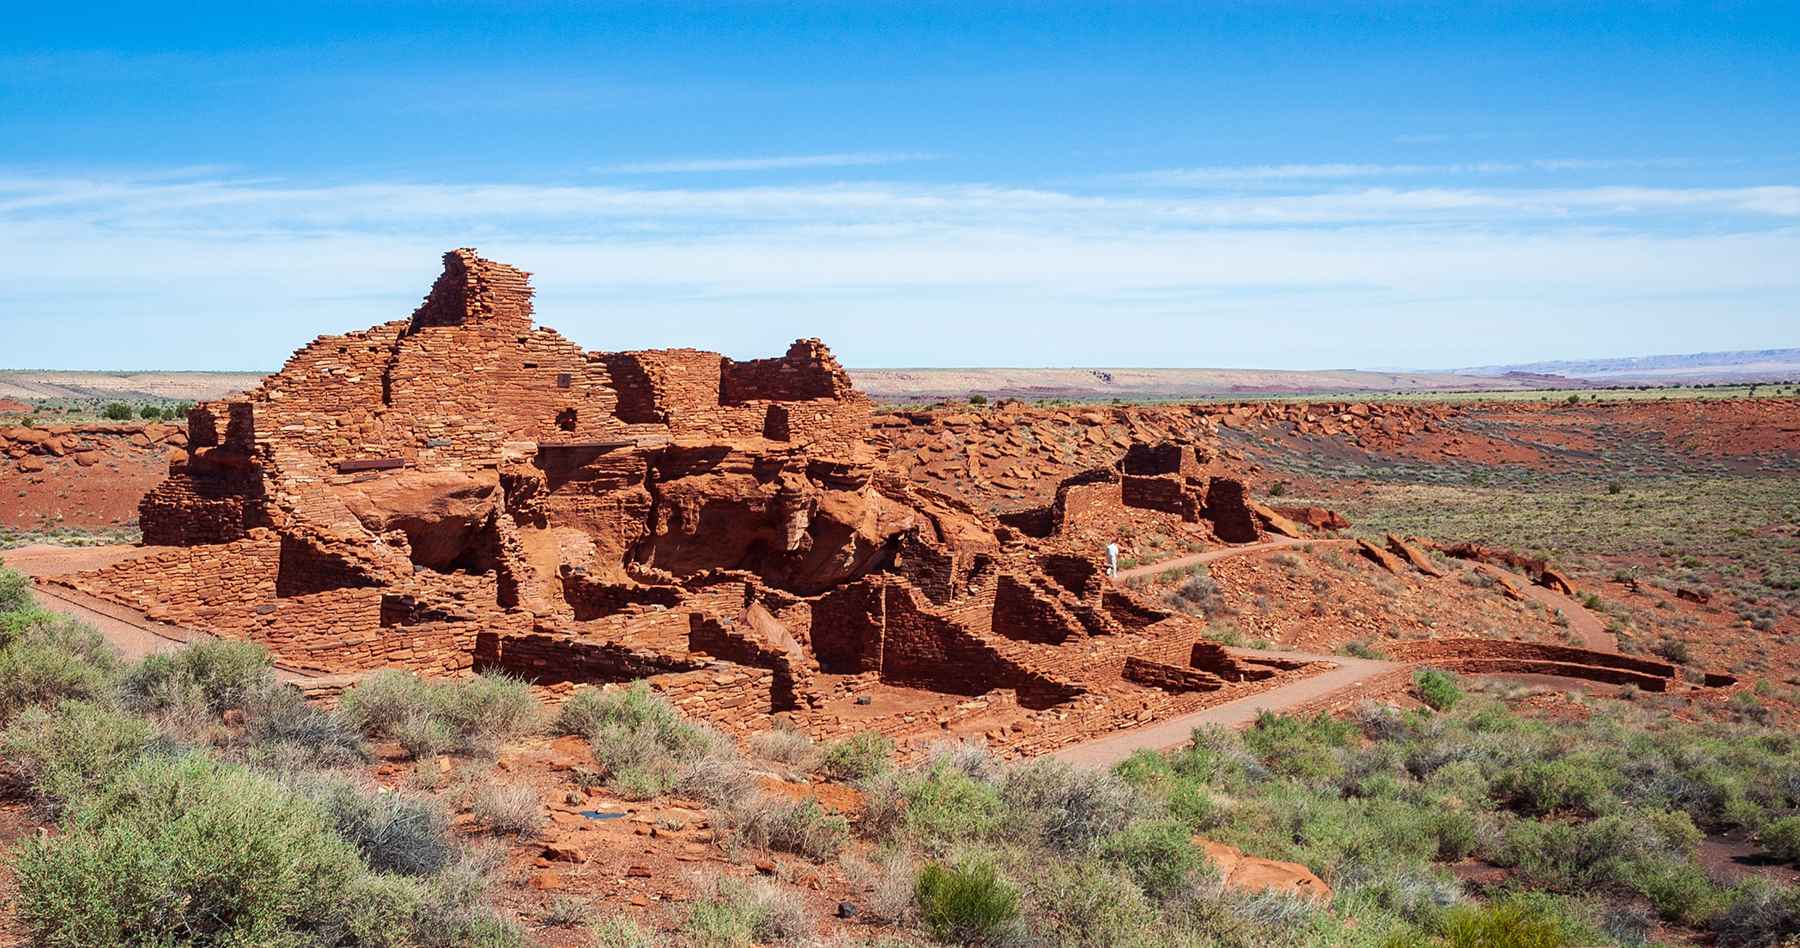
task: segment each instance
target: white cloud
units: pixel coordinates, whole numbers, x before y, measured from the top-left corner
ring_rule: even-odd
[[[1626,168],[1677,167],[1688,163],[1680,159],[1552,159],[1548,160],[1450,163],[1404,163],[1392,164],[1354,163],[1330,163],[1217,166],[1165,169],[1120,176],[1124,180],[1145,184],[1176,187],[1215,186],[1249,182],[1322,181],[1379,177],[1458,176],[1512,174],[1529,172],[1584,171]]]
[[[1529,359],[1521,340],[1636,337],[1637,320],[1663,320],[1687,333],[1775,325],[1800,299],[1800,187],[1362,188],[1271,194],[1080,193],[1048,188],[860,183],[799,187],[688,188],[370,183],[326,186],[245,179],[0,175],[0,324],[13,328],[0,364],[69,364],[74,352],[98,366],[142,364],[157,352],[164,367],[269,365],[316,333],[351,329],[406,315],[436,272],[441,251],[466,244],[535,272],[544,321],[592,348],[701,344],[745,356],[768,352],[797,335],[825,335],[854,364],[924,363],[944,338],[960,340],[938,363],[1273,364],[1286,351],[1320,364],[1482,364]],[[1780,343],[1767,329],[1744,328],[1730,348]],[[1667,352],[1720,348],[1666,332]],[[1253,339],[1222,336],[1220,326],[1259,326]]]
[[[705,173],[870,166],[935,159],[935,155],[924,153],[854,152],[748,158],[702,159],[618,164],[596,168],[597,172],[615,174],[660,174]]]

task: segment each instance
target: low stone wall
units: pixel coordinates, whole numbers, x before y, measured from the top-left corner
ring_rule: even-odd
[[[1676,675],[1676,667],[1668,663],[1611,653],[1545,643],[1481,639],[1443,639],[1396,643],[1387,648],[1395,660],[1437,663],[1449,660],[1472,659],[1509,659],[1561,663],[1619,669],[1650,676],[1671,679]]]
[[[1213,691],[1223,687],[1223,682],[1211,674],[1195,669],[1176,666],[1132,656],[1125,659],[1122,677],[1135,683],[1172,692]]]

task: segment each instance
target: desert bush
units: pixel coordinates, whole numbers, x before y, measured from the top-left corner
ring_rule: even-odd
[[[1182,822],[1172,819],[1139,820],[1099,842],[1098,851],[1102,858],[1124,869],[1152,899],[1165,899],[1180,893],[1191,883],[1193,876],[1205,866],[1205,858],[1192,841],[1191,832]]]
[[[1422,701],[1434,710],[1447,711],[1463,697],[1454,675],[1434,668],[1418,671],[1414,679],[1415,686]]]
[[[900,794],[904,801],[903,821],[906,831],[930,851],[941,851],[954,844],[988,837],[1002,825],[1006,812],[998,792],[991,785],[971,777],[959,769],[940,762],[921,773],[906,775],[900,782]]]
[[[1090,857],[1077,860],[1047,860],[1022,879],[1026,890],[1021,899],[1021,922],[1028,944],[1080,946],[1084,948],[1150,948],[1175,942],[1164,929],[1158,908],[1150,903],[1131,876],[1115,865]]]
[[[340,944],[386,948],[523,948],[528,940],[518,925],[498,915],[485,901],[493,860],[481,853],[468,853],[433,876],[415,877],[367,873],[349,887],[339,919],[316,940],[322,944]]]
[[[912,907],[918,868],[905,849],[897,847],[884,847],[870,858],[846,857],[844,864],[849,876],[856,885],[870,891],[862,910],[876,921],[897,922],[906,919]]]
[[[412,673],[391,669],[383,669],[363,678],[340,696],[339,711],[371,737],[397,737],[397,727],[408,718],[431,717],[434,713],[432,686]]]
[[[663,942],[627,916],[619,915],[610,915],[589,922],[588,933],[596,948],[657,948]]]
[[[484,672],[473,677],[436,684],[433,690],[435,710],[456,736],[461,750],[491,754],[501,746],[538,732],[542,728],[543,710],[527,681],[503,672]]]
[[[998,942],[1012,931],[1017,922],[1019,897],[1017,889],[1001,877],[992,861],[982,858],[970,858],[950,868],[934,863],[923,867],[915,886],[915,897],[921,921],[934,939],[947,944],[979,945]]]
[[[132,419],[133,415],[131,407],[125,403],[113,402],[105,405],[101,411],[102,417],[109,420],[120,421]]]
[[[1593,815],[1599,812],[1609,794],[1608,773],[1588,762],[1565,758],[1552,761],[1530,762],[1503,773],[1493,782],[1493,792],[1521,812],[1533,815],[1541,815],[1563,810],[1573,810]]]
[[[861,732],[844,739],[830,743],[821,752],[819,765],[821,772],[835,780],[850,781],[868,778],[892,766],[891,757],[894,747],[893,741],[886,736],[875,732]]]
[[[0,614],[20,612],[33,608],[34,601],[33,586],[30,578],[16,571],[0,567]],[[4,638],[0,638],[0,646],[5,644]]]
[[[19,918],[40,943],[63,945],[160,944],[274,944],[295,942],[302,932],[324,928],[334,917],[349,886],[363,870],[354,848],[339,838],[319,806],[270,779],[247,770],[192,756],[169,758],[151,756],[144,759],[73,806],[60,834],[28,840],[15,854]]]
[[[1275,714],[1264,711],[1260,713],[1254,725],[1242,735],[1242,743],[1247,750],[1276,773],[1306,780],[1332,780],[1340,774],[1343,766],[1341,750],[1347,747],[1356,732],[1354,726],[1321,713],[1309,718]]]
[[[419,710],[408,713],[390,728],[391,735],[401,746],[406,755],[417,760],[429,760],[454,749],[457,745],[457,737],[448,723],[427,710]]]
[[[813,934],[814,924],[799,893],[762,880],[745,881],[726,876],[711,876],[698,880],[696,898],[681,929],[689,941],[700,948],[740,948],[759,943],[800,940]]]
[[[810,738],[802,732],[780,728],[758,732],[749,736],[747,743],[752,754],[764,759],[800,767],[811,767],[817,756],[817,752]]]
[[[1541,902],[1515,897],[1486,905],[1461,905],[1447,911],[1443,923],[1444,940],[1452,948],[1561,948],[1583,944],[1582,932],[1549,906]]]
[[[522,837],[535,836],[542,829],[545,819],[542,803],[537,791],[528,786],[498,783],[485,783],[477,791],[471,805],[472,814],[475,820],[493,832]]]
[[[364,785],[338,775],[317,775],[297,779],[294,784],[296,790],[319,805],[329,818],[340,836],[356,847],[366,865],[374,871],[410,876],[430,875],[448,866],[457,854],[448,814],[441,803],[433,798],[409,795]]]
[[[474,677],[440,682],[425,681],[407,672],[384,670],[369,676],[346,691],[340,701],[340,712],[367,735],[397,739],[411,757],[429,757],[450,750],[486,755],[496,754],[500,747],[540,731],[544,714],[527,681],[504,673],[485,672]]]
[[[16,717],[0,734],[0,760],[52,813],[88,794],[137,761],[156,736],[153,728],[145,721],[86,701],[64,701],[51,710],[32,706]]]
[[[843,816],[826,813],[813,799],[789,800],[766,794],[754,794],[727,810],[726,816],[734,841],[757,848],[789,852],[817,861],[831,859],[841,850],[849,835],[848,822]]]
[[[250,762],[258,762],[274,755],[285,761],[316,767],[344,766],[366,760],[368,753],[359,730],[341,714],[321,709],[308,702],[298,689],[270,678],[243,697],[244,740],[248,742]]]
[[[1789,948],[1800,931],[1800,887],[1778,887],[1759,880],[1745,884],[1732,893],[1729,901],[1709,921],[1708,926],[1717,936],[1721,944],[1735,946],[1754,946],[1758,948]]]
[[[572,697],[558,721],[558,729],[581,728],[589,740],[597,764],[605,781],[627,799],[648,799],[678,791],[717,806],[739,801],[754,787],[732,741],[712,728],[686,721],[666,700],[640,681],[629,688],[609,693],[591,691]]]
[[[50,707],[64,700],[103,701],[110,695],[118,663],[116,652],[96,630],[72,618],[33,609],[8,614],[0,638],[0,725],[30,706]]]
[[[554,896],[540,916],[546,927],[557,928],[572,928],[586,923],[594,915],[594,906],[587,900],[572,896]]]
[[[200,695],[209,711],[216,715],[226,710],[243,708],[251,693],[262,690],[273,680],[272,661],[266,649],[255,643],[225,639],[199,641],[173,653],[151,655],[125,671],[120,687],[127,703],[135,709],[148,712],[164,711],[172,697],[189,684]]]
[[[1780,859],[1800,865],[1800,814],[1771,821],[1766,824],[1758,834],[1759,842],[1764,850]]]
[[[1371,642],[1366,640],[1353,640],[1342,645],[1337,649],[1338,653],[1352,657],[1370,660],[1382,660],[1387,658],[1387,654]]]
[[[1016,824],[1030,827],[1050,845],[1066,853],[1075,852],[1101,838],[1117,832],[1145,810],[1143,797],[1119,776],[1107,771],[1090,768],[1078,768],[1047,756],[1009,768],[1000,782],[1000,798],[1006,810],[1015,816]]]

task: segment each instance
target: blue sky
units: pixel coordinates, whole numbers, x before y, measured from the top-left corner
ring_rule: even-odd
[[[446,248],[467,245],[536,273],[539,319],[593,350],[692,344],[744,357],[774,353],[796,336],[823,336],[848,365],[1416,367],[1800,345],[1800,15],[1790,3],[1333,4],[617,3],[244,4],[240,2],[11,8],[0,56],[0,367],[271,369],[309,338],[406,316],[426,290]]]

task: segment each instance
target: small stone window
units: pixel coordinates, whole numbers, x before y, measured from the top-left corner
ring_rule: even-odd
[[[577,425],[577,412],[575,408],[566,408],[556,413],[556,423],[559,429],[571,432],[575,430]]]
[[[572,375],[569,373],[559,373],[556,378],[557,387],[561,389],[567,389],[571,387],[572,381]]]

